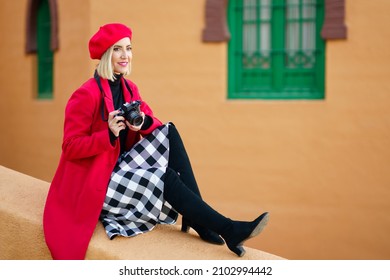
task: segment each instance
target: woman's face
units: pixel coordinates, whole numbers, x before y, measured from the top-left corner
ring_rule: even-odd
[[[111,60],[113,67],[113,69],[114,73],[119,74],[124,74],[129,72],[129,67],[131,63],[132,57],[132,49],[130,39],[127,37],[122,39],[115,43],[113,47],[113,51]]]

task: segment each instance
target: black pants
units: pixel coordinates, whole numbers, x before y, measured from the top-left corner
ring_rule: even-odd
[[[168,136],[170,143],[170,150],[168,167],[164,179],[164,199],[170,203],[174,209],[190,221],[215,232],[221,235],[229,227],[231,220],[220,214],[203,201],[195,178],[189,158],[179,133],[174,125],[170,125],[169,128],[169,132]]]

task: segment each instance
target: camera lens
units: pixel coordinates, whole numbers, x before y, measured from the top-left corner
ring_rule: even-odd
[[[143,120],[142,116],[138,113],[138,112],[134,111],[130,113],[130,116],[129,120],[130,124],[135,125],[133,126],[138,126],[142,124]]]

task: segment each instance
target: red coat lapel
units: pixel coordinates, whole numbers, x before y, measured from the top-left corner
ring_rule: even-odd
[[[113,103],[111,90],[107,79],[102,79],[102,78],[100,79],[104,94],[104,98],[105,106],[107,110],[107,112],[111,112],[115,110],[114,107]]]
[[[104,93],[104,96],[105,106],[107,110],[107,112],[111,112],[115,110],[113,103],[112,97],[112,93],[110,88],[108,80],[100,78],[100,79]],[[124,79],[123,77],[121,80],[121,84],[123,91],[124,98],[125,102],[130,102],[131,100],[131,94],[128,90],[125,84]]]

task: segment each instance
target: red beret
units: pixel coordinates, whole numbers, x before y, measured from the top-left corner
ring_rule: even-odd
[[[101,26],[99,30],[92,36],[89,42],[89,47],[90,57],[93,59],[100,59],[107,49],[109,49],[113,44],[122,39],[126,37],[132,38],[132,32],[130,28],[122,24],[118,23],[112,23]]]

